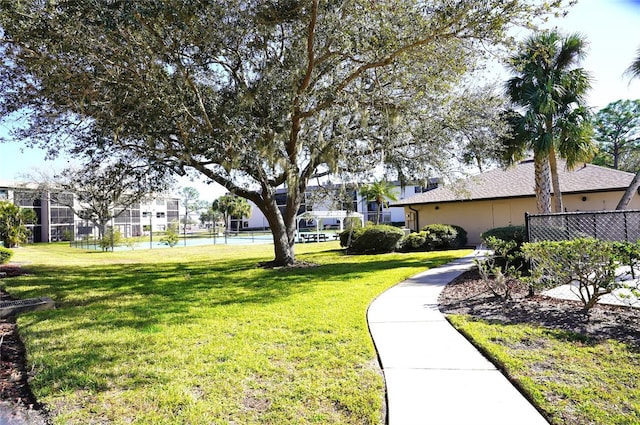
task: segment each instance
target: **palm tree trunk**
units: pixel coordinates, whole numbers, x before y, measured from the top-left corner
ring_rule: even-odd
[[[634,178],[616,207],[616,210],[622,210],[627,209],[628,205],[636,192],[640,186],[640,171],[638,171]]]
[[[534,160],[535,176],[535,185],[536,201],[538,213],[547,214],[551,212],[551,194],[550,174],[548,156],[541,154],[536,155]]]
[[[562,194],[559,181],[559,177],[557,167],[557,161],[555,149],[552,145],[549,152],[549,165],[550,171],[553,190],[554,212],[563,212],[563,203]]]

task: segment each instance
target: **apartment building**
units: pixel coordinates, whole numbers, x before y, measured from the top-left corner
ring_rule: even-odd
[[[306,192],[297,215],[310,211],[347,210],[363,214],[365,222],[379,222],[385,224],[403,225],[405,221],[405,212],[403,207],[384,207],[380,213],[377,202],[369,202],[360,195],[359,191],[355,188],[347,190],[346,199],[343,194],[341,202],[336,202],[331,192],[335,192],[339,189],[328,186],[309,186]],[[245,229],[265,229],[270,227],[263,213],[251,202],[252,208],[251,217],[232,218],[230,228],[234,230]],[[399,182],[394,182],[396,196],[400,200],[438,188],[439,179],[432,179],[425,185],[418,184],[401,186]],[[282,188],[276,192],[276,199],[280,209],[284,210],[287,198],[286,189]],[[323,220],[323,225],[327,226],[338,225],[337,220],[328,218]],[[309,222],[308,226],[315,227],[315,223]],[[379,213],[379,220],[375,220]],[[301,226],[305,226],[304,221]]]
[[[31,233],[29,242],[52,242],[64,240],[75,240],[98,235],[98,229],[92,222],[82,219],[75,214],[73,210],[78,210],[82,207],[71,193],[56,193],[54,197],[49,193],[40,191],[18,183],[0,181],[0,200],[7,200],[23,208],[28,208],[34,211],[38,222],[29,226]],[[123,237],[140,236],[150,231],[164,231],[170,223],[179,222],[179,198],[169,197],[163,197],[137,203],[126,209],[116,209],[112,220],[108,226],[119,230]],[[67,205],[74,205],[73,209]]]

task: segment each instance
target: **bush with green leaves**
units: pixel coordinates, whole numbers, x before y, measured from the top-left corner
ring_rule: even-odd
[[[415,232],[404,236],[401,240],[399,244],[399,250],[406,252],[417,251],[421,251],[426,250],[426,244],[427,232]]]
[[[364,227],[357,227],[355,228],[349,228],[339,233],[339,238],[341,247],[347,248],[351,246],[353,241],[359,237],[364,231]]]
[[[585,311],[590,310],[604,295],[612,293],[616,289],[626,288],[631,291],[636,292],[627,282],[617,279],[616,272],[625,260],[618,243],[591,238],[578,238],[573,240],[563,241],[545,241],[533,243],[525,243],[522,249],[527,259],[531,260],[533,269],[531,279],[536,288],[541,290],[568,284],[572,285],[572,291],[578,296],[582,303]]]
[[[486,231],[481,234],[481,239],[485,242],[491,237],[505,241],[515,241],[519,247],[520,246],[527,241],[526,229],[524,225],[517,226],[510,226],[493,228]]]
[[[452,247],[457,237],[457,231],[452,226],[444,224],[431,224],[422,228],[422,231],[427,233],[426,239],[426,243],[429,248],[434,250],[441,249],[448,249]]]
[[[503,254],[506,256],[496,255],[494,259],[496,265],[500,265],[504,274],[509,266],[515,267],[519,270],[521,274],[527,275],[529,272],[528,264],[522,252],[522,246],[527,240],[526,229],[524,225],[519,226],[510,226],[493,228],[483,232],[480,236],[484,244],[491,250],[496,250],[495,241],[513,242],[513,244],[509,244],[511,248]]]
[[[420,229],[424,232],[427,232],[426,243],[429,250],[450,249],[454,249],[462,247],[467,243],[467,234],[465,230],[459,226],[444,224],[430,224]]]
[[[103,237],[99,243],[103,251],[107,251],[115,246],[119,246],[123,244],[123,238],[121,232],[117,227],[115,230],[113,228],[109,228],[105,233]]]
[[[396,250],[400,241],[405,233],[400,229],[392,226],[384,225],[370,225],[365,227],[352,230],[350,243],[348,246],[349,236],[349,229],[340,233],[341,246],[346,247],[348,253],[359,254],[372,254],[392,252]]]
[[[503,300],[507,300],[511,299],[511,294],[513,290],[519,282],[521,277],[522,259],[520,250],[516,250],[517,242],[513,240],[506,241],[493,236],[489,236],[486,241],[487,244],[493,252],[482,258],[475,260],[481,279],[490,292]]]
[[[629,242],[614,242],[614,248],[617,252],[622,263],[629,268],[629,274],[632,279],[636,279],[638,272],[640,269],[640,240],[635,243]]]
[[[160,242],[167,244],[170,247],[174,247],[179,242],[178,227],[177,223],[173,223],[168,226],[164,237],[160,239]]]
[[[8,262],[10,262],[9,261],[13,255],[13,251],[7,248],[1,247],[0,248],[0,264],[4,264]]]

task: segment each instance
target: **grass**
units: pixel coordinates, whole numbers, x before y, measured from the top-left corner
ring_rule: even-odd
[[[298,259],[319,264],[309,268],[265,270],[255,267],[258,262],[272,259],[272,246],[209,246],[108,253],[74,250],[64,244],[36,245],[16,250],[13,261],[24,263],[31,275],[2,280],[8,291],[17,298],[51,296],[58,308],[19,316],[18,327],[27,349],[29,366],[33,371],[32,389],[40,401],[48,405],[57,424],[125,423],[144,424],[382,424],[383,381],[378,371],[374,349],[367,330],[366,307],[383,290],[419,271],[445,263],[470,251],[352,256],[343,255],[336,242],[296,246]]]
[[[584,425],[589,424],[607,425],[640,424],[640,355],[636,349],[614,340],[594,341],[577,334],[528,325],[508,325],[477,320],[464,316],[449,316],[450,321],[503,368],[511,379],[517,382],[539,408],[546,412],[552,424]]]

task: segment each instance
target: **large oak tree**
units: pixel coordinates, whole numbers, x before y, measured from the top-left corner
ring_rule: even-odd
[[[27,0],[0,3],[2,116],[28,115],[28,124],[20,135],[29,143],[47,146],[54,153],[63,148],[77,154],[115,148],[133,157],[183,173],[193,169],[237,195],[253,201],[267,218],[275,239],[275,265],[294,263],[295,216],[310,178],[316,174],[367,173],[379,168],[391,170],[402,180],[432,172],[458,149],[445,122],[462,112],[471,100],[457,87],[487,49],[504,45],[510,25],[528,25],[532,19],[558,6],[559,1],[533,3],[529,1],[405,0],[269,0],[63,1]],[[275,189],[287,187],[287,203],[283,213],[276,204]]]

